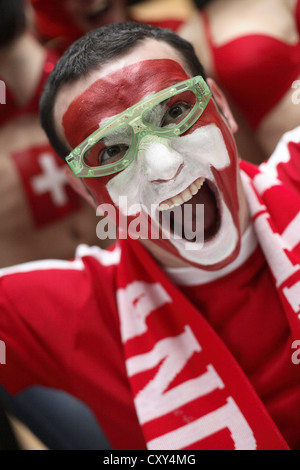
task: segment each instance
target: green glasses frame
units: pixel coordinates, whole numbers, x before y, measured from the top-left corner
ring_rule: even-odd
[[[105,176],[119,172],[129,166],[136,157],[140,140],[145,136],[149,134],[154,134],[162,137],[171,138],[185,133],[199,118],[204,111],[212,95],[212,94],[205,80],[200,76],[196,76],[185,81],[175,84],[140,102],[123,112],[93,133],[80,144],[66,157],[66,161],[74,173],[78,177],[96,177]],[[115,131],[125,125],[131,126],[131,143],[126,153],[119,161],[98,166],[88,166],[84,160],[85,154],[98,142],[113,131]],[[196,101],[193,107],[181,122],[175,125],[163,127],[154,126],[144,120],[144,116],[147,111],[159,103],[185,91],[190,91],[194,93]]]

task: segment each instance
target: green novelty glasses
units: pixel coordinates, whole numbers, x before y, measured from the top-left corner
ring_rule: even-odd
[[[141,139],[149,134],[165,138],[170,138],[178,136],[186,132],[199,118],[204,111],[212,95],[208,86],[201,76],[197,76],[173,85],[151,96],[144,99],[112,119],[106,124],[94,132],[79,145],[66,157],[66,161],[76,176],[81,177],[97,177],[110,175],[122,171],[131,164],[136,157]]]

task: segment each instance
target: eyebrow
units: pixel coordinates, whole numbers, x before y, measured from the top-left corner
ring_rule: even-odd
[[[103,127],[115,118],[119,116],[122,112],[119,113],[109,117],[104,117],[99,123],[99,130],[102,126]],[[144,97],[136,103],[134,104],[138,104],[142,101],[151,97],[152,96],[153,96],[157,93],[154,91],[152,92],[150,92],[144,95]],[[133,106],[130,106],[123,111],[125,111],[135,105],[131,105]]]
[[[131,132],[129,128],[129,125],[124,123],[118,128],[111,131],[100,140],[106,140],[104,139],[110,140],[116,138],[118,138],[123,135],[127,137],[129,137],[131,136]]]

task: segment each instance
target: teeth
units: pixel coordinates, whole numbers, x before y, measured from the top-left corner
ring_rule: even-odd
[[[194,183],[190,186],[190,190],[192,194],[192,195],[196,195],[199,189],[195,183]]]
[[[186,189],[181,195],[181,196],[184,201],[185,202],[189,201],[193,196],[190,190],[188,189]]]
[[[198,187],[198,190],[201,188],[205,180],[204,178],[200,178],[195,182],[197,189]]]
[[[163,204],[160,204],[159,209],[160,210],[162,211],[167,210],[170,208],[169,204],[165,203],[161,203]]]
[[[180,205],[184,202],[180,195],[178,196],[174,196],[176,197],[172,198],[173,205],[168,208],[171,208],[172,206],[176,206],[175,207]]]
[[[185,202],[189,201],[193,196],[197,194],[200,189],[205,181],[205,178],[198,178],[198,179],[182,192],[174,197],[163,202],[159,205],[158,210],[163,211],[168,210],[174,207],[181,205]]]

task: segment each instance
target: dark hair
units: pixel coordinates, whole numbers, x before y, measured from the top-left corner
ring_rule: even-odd
[[[25,31],[26,25],[26,21],[25,8],[23,0],[0,0],[0,48],[4,47],[8,45]]]
[[[170,30],[132,22],[124,22],[126,23],[111,24],[91,31],[72,44],[59,60],[51,74],[46,84],[40,103],[40,113],[42,126],[46,133],[52,146],[59,156],[64,159],[68,155],[69,150],[65,143],[61,140],[57,133],[54,118],[54,105],[57,94],[61,87],[67,83],[71,83],[104,65],[114,58],[133,48],[137,42],[149,38],[153,38],[159,41],[164,41],[170,45],[180,53],[189,70],[193,76],[200,75],[204,76],[204,70],[197,57],[191,44]]]

